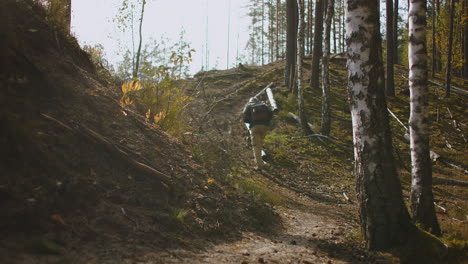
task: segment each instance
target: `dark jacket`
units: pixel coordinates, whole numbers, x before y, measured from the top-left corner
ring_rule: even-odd
[[[252,118],[252,105],[256,104],[250,102],[246,104],[243,111],[243,118],[244,122],[249,124],[249,128],[251,128],[256,125],[265,125],[270,126],[270,122],[273,116],[273,112],[267,105],[268,111],[268,119],[266,120],[259,120],[253,121]]]

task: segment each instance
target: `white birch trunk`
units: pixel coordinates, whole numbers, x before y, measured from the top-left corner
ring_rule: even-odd
[[[435,234],[440,234],[440,228],[437,221],[433,200],[432,185],[432,166],[430,158],[429,135],[428,120],[429,122],[428,109],[427,62],[426,35],[426,0],[411,0],[409,10],[409,45],[408,49],[409,69],[410,103],[410,118],[409,122],[412,171],[411,194],[411,209],[413,217],[413,221],[420,223],[423,228],[430,231]]]
[[[394,162],[392,142],[384,93],[383,68],[381,46],[379,4],[379,0],[347,0],[346,5],[346,41],[348,45],[348,85],[351,107],[355,161],[355,173],[361,223],[362,234],[368,248],[372,250],[383,250],[403,244],[413,227],[403,201],[401,187]]]

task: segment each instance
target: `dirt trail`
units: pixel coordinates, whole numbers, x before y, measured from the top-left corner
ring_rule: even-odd
[[[208,240],[198,241],[188,249],[175,249],[159,254],[147,255],[138,260],[142,263],[296,263],[375,263],[375,258],[354,245],[347,237],[355,234],[358,227],[356,219],[355,205],[346,200],[340,195],[333,195],[313,191],[315,182],[305,185],[300,181],[310,176],[294,168],[288,169],[271,166],[261,173],[250,170],[250,174],[241,175],[248,178],[260,178],[263,185],[284,199],[284,205],[274,207],[281,218],[282,227],[274,234],[243,232],[239,238],[229,241],[212,241]],[[272,78],[267,76],[273,73],[274,78],[282,76],[274,73],[280,69],[281,63],[265,68],[253,78],[245,80],[235,80],[224,87],[204,87],[204,97],[222,102],[212,108],[209,117],[204,116],[203,125],[210,128],[205,130],[203,135],[213,137],[217,134],[225,137],[232,138],[228,147],[231,151],[241,151],[235,155],[244,160],[246,166],[252,165],[252,154],[245,137],[246,133],[240,118],[240,112],[248,98],[263,88]],[[250,82],[258,82],[250,90],[241,92],[243,86],[247,86]],[[276,91],[285,88],[276,86]],[[201,245],[198,250],[196,244]]]
[[[208,241],[198,241],[199,245],[204,245],[202,249],[196,249],[196,244],[193,249],[172,250],[156,255],[148,255],[138,259],[139,263],[264,263],[379,263],[375,256],[370,255],[361,249],[353,249],[346,237],[356,230],[357,224],[350,223],[346,216],[351,213],[352,206],[339,201],[332,207],[329,203],[319,202],[311,198],[277,185],[269,180],[265,180],[265,184],[287,199],[285,206],[275,208],[276,212],[280,215],[283,222],[283,228],[275,234],[267,234],[247,232],[242,233],[241,238],[231,241],[219,243]]]

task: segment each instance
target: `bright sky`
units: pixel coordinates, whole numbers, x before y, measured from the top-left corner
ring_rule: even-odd
[[[203,52],[206,36],[206,25],[208,21],[209,68],[226,69],[228,64],[227,52],[228,40],[228,21],[230,16],[229,68],[236,66],[236,56],[239,49],[239,55],[246,54],[245,48],[249,35],[250,20],[246,15],[249,0],[147,0],[143,25],[143,43],[147,43],[150,39],[159,40],[163,35],[177,42],[182,28],[186,30],[185,40],[191,43],[191,47],[197,51],[192,62],[191,74],[198,72],[202,66],[202,58],[207,56]],[[100,44],[104,46],[107,57],[112,64],[122,59],[119,53],[130,47],[131,39],[130,33],[121,33],[113,21],[118,11],[122,0],[72,0],[72,31],[78,39],[81,45],[87,44],[91,45]]]

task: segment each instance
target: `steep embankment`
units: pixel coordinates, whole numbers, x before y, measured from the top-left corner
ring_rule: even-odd
[[[118,95],[100,84],[88,56],[78,47],[77,42],[49,25],[41,9],[28,1],[8,1],[0,2],[1,47],[0,100],[0,169],[0,235],[0,257],[7,263],[47,262],[51,261],[117,263],[143,252],[158,252],[174,246],[181,246],[197,236],[229,234],[233,237],[240,230],[253,230],[257,225],[266,230],[277,221],[264,221],[277,217],[267,206],[215,181],[210,181],[211,175],[181,142],[156,129],[137,114],[121,108],[118,103]]]

